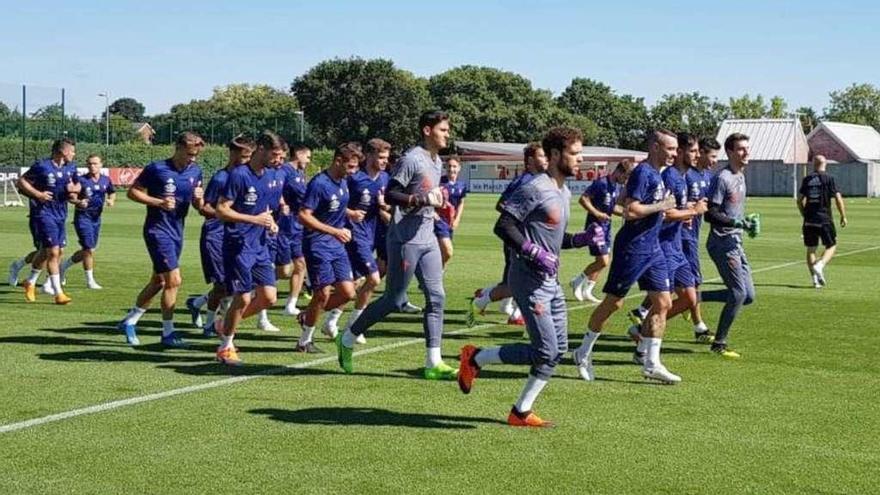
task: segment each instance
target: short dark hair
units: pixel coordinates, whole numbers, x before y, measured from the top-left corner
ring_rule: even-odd
[[[685,132],[681,132],[677,134],[678,148],[689,148],[694,145],[698,144],[698,140],[696,136],[692,134]]]
[[[69,138],[65,137],[56,140],[52,143],[51,152],[53,155],[61,153],[61,152],[65,146],[76,146],[75,141]]]
[[[283,139],[277,134],[268,130],[264,130],[258,137],[256,141],[257,147],[274,150],[284,149],[285,143]]]
[[[538,150],[542,148],[541,142],[536,142],[531,142],[526,145],[523,150],[523,155],[524,163],[528,164],[527,163],[529,158],[534,158],[536,155]]]
[[[621,161],[615,166],[614,172],[622,173],[627,172],[627,169],[629,169],[633,163],[633,160],[629,158],[626,158]]]
[[[454,161],[460,164],[461,164],[461,160],[459,156],[455,154],[448,156],[446,161],[447,163],[447,165],[450,161]]]
[[[423,113],[420,117],[418,127],[420,132],[426,126],[433,127],[443,121],[448,121],[450,117],[448,113],[441,110],[430,110]]]
[[[649,147],[660,140],[662,136],[672,137],[677,140],[677,135],[671,131],[664,129],[656,129],[648,132],[647,135],[647,143]]]
[[[227,148],[231,151],[242,151],[246,149],[254,150],[256,146],[253,139],[243,135],[239,135],[232,138],[227,144]]]
[[[711,137],[705,137],[699,140],[699,144],[700,150],[703,151],[716,150],[716,151],[721,149],[721,145],[715,138]]]
[[[88,161],[94,158],[98,158],[99,160],[101,159],[100,155],[99,155],[95,153],[90,153],[86,158],[86,163],[88,163]]]
[[[374,138],[367,141],[366,146],[366,153],[379,153],[391,150],[391,144],[384,140],[380,138]]]
[[[356,142],[348,142],[338,146],[334,151],[334,160],[341,157],[344,160],[349,160],[356,157],[359,161],[363,160],[364,156],[361,150],[360,144]]]
[[[184,131],[177,136],[175,140],[175,147],[183,147],[193,145],[200,147],[204,147],[205,145],[203,138],[197,133],[192,131]]]
[[[725,140],[724,145],[725,151],[732,151],[736,143],[740,141],[748,141],[750,138],[746,135],[742,133],[733,133],[728,136]]]
[[[297,143],[292,146],[292,153],[295,154],[302,151],[311,151],[310,147],[303,143]]]
[[[554,127],[548,131],[541,143],[544,152],[548,158],[551,156],[551,150],[555,149],[562,152],[566,146],[578,141],[583,142],[583,136],[581,131],[575,128],[569,127]]]

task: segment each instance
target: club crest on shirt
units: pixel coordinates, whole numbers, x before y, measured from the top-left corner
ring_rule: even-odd
[[[334,212],[338,211],[340,206],[340,203],[338,198],[336,194],[333,194],[330,199],[329,206],[329,211]]]
[[[662,201],[664,196],[665,196],[665,188],[662,182],[658,184],[653,193],[653,200],[656,202]]]
[[[247,206],[253,206],[256,204],[258,197],[255,187],[250,186],[247,191],[244,198],[244,204]]]
[[[360,203],[363,205],[368,206],[371,204],[372,198],[369,189],[365,188],[362,192],[361,194]]]
[[[87,188],[86,190],[85,188],[85,196],[90,198],[93,194],[93,192],[91,188]],[[97,186],[94,187],[97,189]]]
[[[165,193],[170,195],[175,193],[177,189],[175,182],[174,184],[174,179],[169,177],[166,181],[164,188]]]
[[[56,184],[56,178],[55,174],[49,174],[47,178],[47,185],[50,187],[54,187]]]

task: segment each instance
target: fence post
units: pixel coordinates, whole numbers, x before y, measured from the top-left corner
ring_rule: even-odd
[[[21,167],[25,167],[25,157],[26,135],[27,110],[26,109],[26,85],[22,85],[22,124],[21,130],[22,136],[21,159]]]

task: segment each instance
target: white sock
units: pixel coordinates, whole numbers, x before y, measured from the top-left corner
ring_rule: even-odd
[[[221,313],[225,314],[227,312],[231,305],[233,298],[232,296],[228,296],[221,299],[220,309],[219,309]]]
[[[590,330],[583,336],[582,345],[586,350],[586,354],[591,354],[595,343],[598,339],[601,333]]]
[[[646,317],[650,309],[650,306],[646,307],[642,305],[640,305],[637,309],[639,313],[642,318]]]
[[[647,338],[643,337],[639,340],[639,341],[637,345],[637,352],[643,356],[647,353],[648,349],[648,342]]]
[[[207,299],[208,299],[207,295],[198,295],[193,301],[193,306],[199,309],[200,309],[207,303]]]
[[[523,413],[531,411],[535,400],[546,385],[548,381],[530,375],[529,376],[519,398],[515,404],[515,407],[518,412]]]
[[[146,313],[146,309],[135,306],[131,309],[127,315],[124,320],[124,324],[129,325],[136,325],[141,317]]]
[[[642,340],[646,342],[647,352],[645,363],[645,369],[652,369],[661,365],[660,360],[660,351],[662,339],[661,338],[643,337]]]
[[[493,347],[491,348],[486,348],[482,349],[474,356],[474,360],[480,368],[488,364],[494,364],[501,363],[500,352],[500,347]]]
[[[85,270],[85,274],[86,280],[88,284],[93,284],[95,283],[94,274],[93,270]]]
[[[353,348],[356,342],[357,336],[352,333],[350,329],[346,329],[342,336],[342,345],[348,348]]]
[[[32,269],[30,275],[27,280],[27,282],[31,285],[36,285],[38,279],[41,273],[41,270],[37,269]]]
[[[824,268],[825,264],[821,259],[814,264],[814,269],[819,272],[821,272]]]
[[[694,325],[694,331],[697,332],[705,332],[709,330],[707,326],[704,322],[700,322]]]
[[[510,317],[514,309],[514,303],[512,297],[508,297],[500,301],[500,310]]]
[[[511,315],[510,314],[510,318],[514,319],[518,319],[522,318],[522,314],[519,307],[516,305],[514,305],[514,309]]]
[[[54,290],[56,295],[63,293],[60,274],[56,273],[57,274],[50,274],[49,279],[51,281],[51,285]]]
[[[162,323],[162,337],[166,337],[170,335],[174,332],[174,324],[173,320],[163,320]]]
[[[437,366],[443,362],[442,358],[441,347],[429,347],[426,349],[426,353],[425,368],[432,368]]]
[[[206,312],[205,317],[204,323],[206,328],[212,328],[216,317],[216,312],[217,311],[208,309]]]
[[[592,292],[596,284],[596,281],[592,280],[587,280],[585,283],[584,292],[588,294],[592,294]]]
[[[304,346],[311,342],[315,329],[316,328],[304,325],[303,324],[301,337],[299,338],[298,343],[300,346]]]
[[[291,309],[296,307],[298,301],[298,297],[294,297],[288,296],[288,298],[285,306],[286,306],[287,309]]]
[[[61,269],[60,267],[61,272],[65,272],[68,269],[73,265],[76,264],[72,261],[72,257],[63,261],[62,264]]]
[[[340,308],[336,308],[329,311],[327,314],[325,321],[325,325],[334,326],[338,326],[338,322],[342,315],[344,311]]]
[[[354,308],[352,311],[347,321],[345,329],[347,330],[351,328],[356,321],[364,311],[364,309],[360,309]]]
[[[576,287],[584,283],[586,276],[583,272],[580,272],[579,274],[572,279],[571,284],[575,287]]]
[[[221,336],[222,342],[220,347],[222,349],[220,350],[225,349],[232,348],[233,344],[234,334],[232,334],[228,336],[227,335],[223,335]]]
[[[480,296],[476,297],[474,301],[476,306],[483,311],[491,301],[491,297],[490,295],[495,286],[493,285],[482,289]]]
[[[261,324],[265,324],[269,323],[268,312],[265,308],[259,312],[259,323]]]

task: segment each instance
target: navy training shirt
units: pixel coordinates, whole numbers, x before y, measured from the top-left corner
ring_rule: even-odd
[[[202,181],[202,172],[200,167],[195,163],[188,164],[183,170],[178,170],[170,159],[151,162],[135,180],[135,185],[143,187],[149,196],[156,198],[175,197],[177,207],[172,211],[166,211],[159,207],[147,206],[147,213],[144,225],[145,232],[153,233],[160,233],[170,236],[174,239],[182,241],[184,225],[193,196],[193,191],[197,184]]]
[[[630,253],[639,254],[649,254],[659,249],[659,243],[658,236],[663,217],[662,212],[658,212],[636,220],[626,220],[614,240],[614,245]],[[635,200],[644,205],[654,204],[662,201],[667,193],[660,173],[649,162],[641,162],[632,172],[626,184],[625,191],[625,198]]]
[[[325,171],[323,171],[309,181],[303,201],[299,208],[311,210],[315,218],[326,225],[336,228],[345,228],[347,219],[346,210],[349,201],[349,193],[346,179],[335,180]],[[342,244],[334,236],[315,230],[307,230],[304,238],[309,244],[309,248],[315,253],[333,253],[342,248]]]

